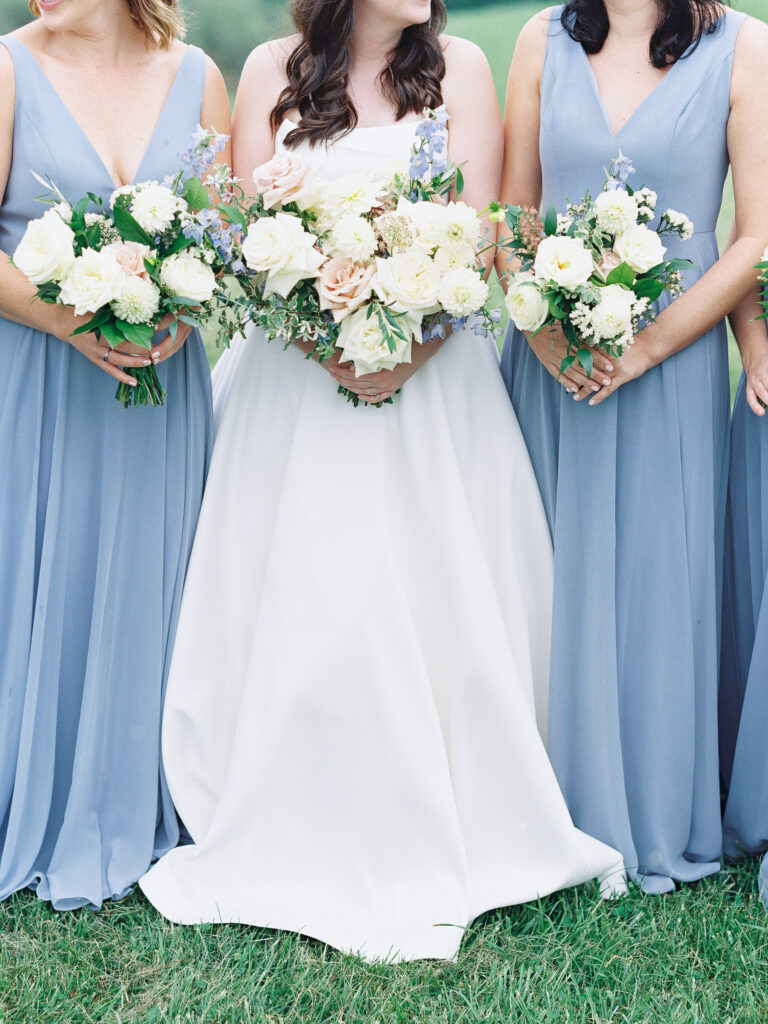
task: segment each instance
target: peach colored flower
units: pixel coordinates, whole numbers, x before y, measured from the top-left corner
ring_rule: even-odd
[[[321,309],[331,311],[337,323],[356,310],[370,298],[376,270],[375,264],[359,263],[346,258],[337,257],[328,260],[320,269],[320,277],[315,283],[320,299]]]
[[[131,241],[114,242],[104,248],[111,252],[123,272],[129,276],[137,276],[149,280],[149,276],[145,271],[144,260],[151,255],[151,250],[148,246]]]
[[[601,276],[603,280],[607,280],[608,274],[622,263],[622,259],[615,250],[611,248],[605,251],[601,260],[597,267],[597,273]]]
[[[279,205],[285,205],[295,200],[311,177],[311,168],[304,164],[288,153],[280,153],[264,164],[256,168],[253,173],[253,179],[257,192],[262,196],[265,208],[270,209]]]

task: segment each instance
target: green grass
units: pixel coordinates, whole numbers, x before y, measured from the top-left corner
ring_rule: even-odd
[[[635,892],[615,903],[602,903],[591,889],[572,890],[536,903],[488,914],[469,931],[456,964],[367,965],[298,936],[230,925],[183,928],[167,924],[137,894],[96,914],[87,911],[58,915],[29,894],[19,894],[0,906],[0,1022],[8,1024],[300,1024],[616,1024],[764,1024],[768,1016],[768,918],[756,897],[753,867],[741,867],[667,897],[644,897]]]

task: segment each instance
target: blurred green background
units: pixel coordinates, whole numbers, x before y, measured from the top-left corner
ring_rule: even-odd
[[[188,39],[205,49],[219,65],[234,97],[239,73],[250,50],[259,43],[282,34],[291,29],[285,0],[182,0],[188,23]],[[549,5],[538,0],[447,0],[450,32],[473,40],[483,48],[492,67],[499,95],[502,103],[507,72],[517,37],[522,26],[537,11]],[[11,31],[30,17],[27,0],[0,0],[0,33]],[[733,214],[733,196],[729,181],[725,193],[718,231],[721,244],[727,236]],[[768,22],[768,0],[733,0],[732,6]],[[740,371],[738,354],[732,351],[731,367],[734,384]]]

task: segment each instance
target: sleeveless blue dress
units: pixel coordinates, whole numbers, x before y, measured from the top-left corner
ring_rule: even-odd
[[[618,849],[647,892],[661,892],[718,871],[721,848],[717,722],[718,659],[729,401],[726,330],[722,323],[684,350],[625,386],[599,407],[575,402],[541,365],[522,334],[510,326],[502,359],[503,374],[529,448],[555,544],[555,594],[551,680],[549,752],[576,826]],[[686,275],[689,286],[718,259],[715,231],[728,165],[726,138],[734,41],[746,16],[729,11],[686,57],[678,61],[614,137],[586,52],[560,27],[560,8],[553,9],[541,89],[540,153],[543,176],[543,203],[564,211],[566,201],[601,190],[605,169],[621,149],[637,169],[630,183],[657,191],[659,214],[669,206],[693,218],[696,232],[691,241],[666,240],[669,255],[689,258],[697,268]]]
[[[153,860],[178,843],[178,823],[159,764],[161,703],[187,561],[199,510],[212,439],[212,406],[209,370],[201,337],[193,334],[181,351],[158,368],[168,396],[164,408],[123,409],[115,399],[115,381],[64,341],[0,318],[0,671],[0,898],[28,886],[59,909],[101,905],[105,898],[121,898]],[[107,199],[114,187],[106,168],[27,48],[14,37],[1,37],[15,65],[16,95],[13,162],[0,213],[0,250],[11,255],[30,220],[45,210],[34,198],[42,191],[30,171],[49,176],[73,200],[91,190]],[[200,118],[206,68],[204,53],[189,46],[136,178],[161,180],[175,169]]]
[[[723,646],[720,683],[722,775],[728,793],[724,819],[724,851],[729,858],[758,855],[768,849],[768,603],[766,585],[768,581],[768,423],[750,410],[745,397],[745,378],[742,373],[731,424],[730,472],[726,528],[723,633]],[[768,858],[764,859],[760,874],[760,893],[768,906]]]

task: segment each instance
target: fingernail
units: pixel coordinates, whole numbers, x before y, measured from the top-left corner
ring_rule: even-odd
[[[605,368],[607,372],[613,372],[614,368],[615,367],[611,364],[606,364]]]
[[[134,379],[130,379],[128,382],[131,386],[135,387],[136,386],[138,382]]]
[[[153,365],[152,364],[152,360],[145,360],[142,365],[145,366]]]
[[[596,404],[594,399],[590,399],[589,404],[590,406],[594,406]]]
[[[156,351],[152,353],[152,361],[158,361],[160,358],[160,353]]]
[[[602,381],[603,386],[607,386],[606,387],[611,385],[611,383],[610,379],[604,378]]]
[[[591,387],[592,391],[595,392],[596,392],[600,390],[600,388],[598,385],[594,384]]]

